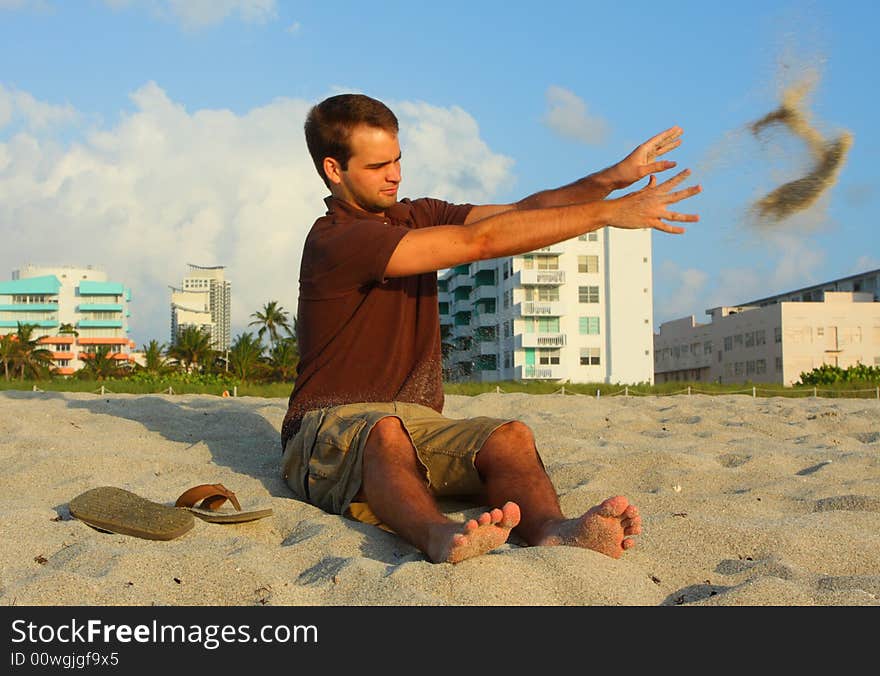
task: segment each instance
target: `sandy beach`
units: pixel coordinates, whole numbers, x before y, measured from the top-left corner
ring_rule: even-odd
[[[428,563],[421,553],[390,533],[321,511],[292,497],[279,475],[279,432],[287,400],[196,395],[108,395],[0,391],[0,456],[5,470],[0,478],[0,604],[8,606],[293,605],[811,605],[834,606],[880,605],[880,402],[874,399],[756,398],[747,395],[596,398],[576,395],[485,394],[477,397],[447,396],[445,414],[454,417],[485,415],[520,419],[531,426],[566,515],[578,515],[609,495],[623,494],[640,507],[645,527],[637,546],[618,560],[571,547],[524,547],[515,537],[494,552],[456,565]],[[177,539],[162,542],[100,532],[71,517],[68,502],[93,486],[116,486],[169,506],[186,489],[199,483],[221,483],[236,492],[243,506],[272,506],[273,516],[245,524],[214,524],[197,519],[194,528]],[[456,519],[481,511],[471,504],[447,502],[442,507]],[[486,579],[515,579],[514,585],[486,584]]]

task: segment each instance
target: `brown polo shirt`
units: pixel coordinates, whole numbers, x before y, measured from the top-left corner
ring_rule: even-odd
[[[333,197],[326,198],[328,212],[316,221],[306,239],[301,262],[297,330],[300,358],[296,382],[282,426],[282,447],[298,431],[302,416],[310,410],[350,403],[403,401],[425,405],[441,413],[443,406],[442,373],[436,272],[384,280],[383,273],[397,245],[409,229],[447,224],[462,225],[472,205],[456,205],[430,198],[400,201],[387,210],[385,217],[367,213]]]

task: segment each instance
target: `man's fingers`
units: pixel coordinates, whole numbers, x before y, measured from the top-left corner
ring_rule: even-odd
[[[695,185],[666,195],[666,204],[677,202],[697,194],[701,192],[701,185]]]
[[[657,230],[672,234],[681,234],[685,232],[685,228],[680,227],[669,224],[659,220],[651,226]]]
[[[680,138],[676,140],[671,142],[667,142],[657,145],[655,150],[653,152],[654,156],[659,156],[668,152],[680,146],[682,142]]]
[[[668,212],[662,216],[663,219],[679,222],[698,222],[700,217],[696,214],[686,214],[675,212]]]
[[[674,187],[684,181],[691,173],[690,169],[685,169],[674,176],[668,179],[659,185],[659,189],[666,191]]]
[[[642,166],[640,170],[641,172],[641,178],[650,174],[662,172],[675,167],[677,162],[671,161],[659,161],[648,164]]]

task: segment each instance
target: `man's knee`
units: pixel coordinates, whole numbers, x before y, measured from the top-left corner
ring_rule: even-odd
[[[497,428],[489,437],[483,445],[476,458],[476,465],[479,471],[483,471],[493,464],[510,467],[516,460],[521,461],[528,465],[533,465],[537,459],[537,465],[542,466],[537,452],[534,435],[530,427],[520,421],[511,421]]]
[[[374,424],[368,436],[364,450],[365,454],[383,450],[399,448],[404,445],[411,446],[409,436],[404,428],[401,420],[394,416],[389,416],[381,419]]]
[[[511,421],[500,426],[491,434],[488,441],[505,446],[509,448],[523,449],[527,449],[531,451],[535,450],[535,437],[530,427],[524,423],[517,421]]]

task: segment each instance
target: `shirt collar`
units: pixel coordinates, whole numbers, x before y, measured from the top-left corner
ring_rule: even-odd
[[[366,212],[356,207],[345,201],[331,195],[323,199],[327,208],[327,215],[342,215],[347,218],[360,219],[372,219],[384,221],[389,218],[405,218],[409,200],[405,199],[396,203],[387,209],[385,216]]]

